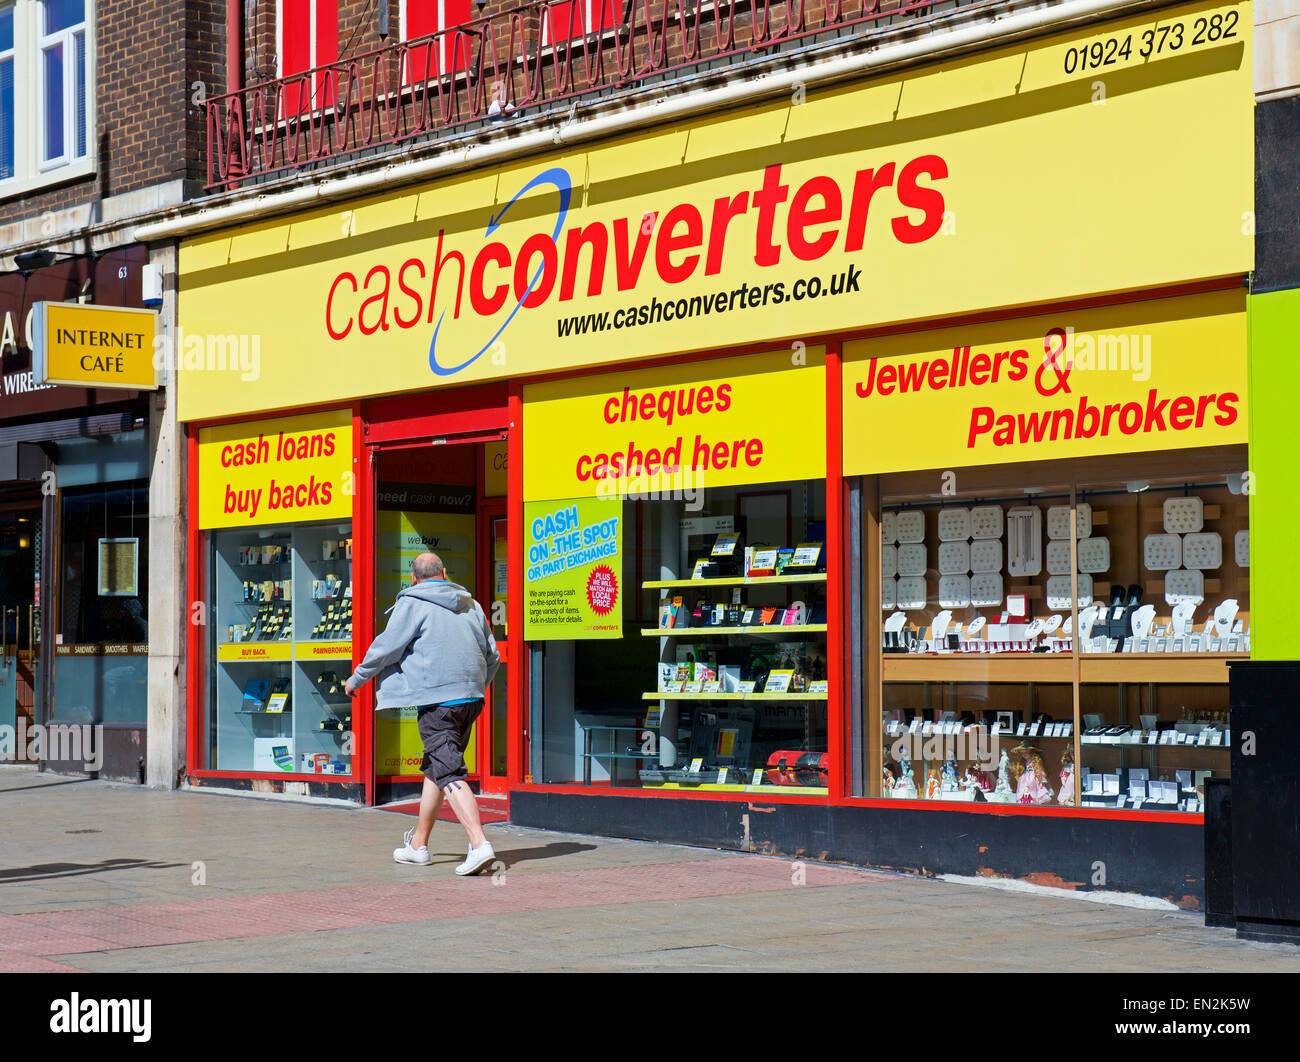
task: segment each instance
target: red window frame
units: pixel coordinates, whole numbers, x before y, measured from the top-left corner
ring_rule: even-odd
[[[339,59],[339,28],[338,5],[321,0],[277,0],[277,73],[280,78],[289,78],[315,68],[334,63]],[[330,107],[334,101],[327,74],[321,73],[310,81],[298,80],[284,86],[284,107],[286,115],[294,115],[320,107]]]
[[[400,39],[405,42],[442,32],[442,36],[434,42],[408,51],[406,69],[403,75],[406,84],[421,82],[448,72],[464,72],[469,64],[472,38],[467,35],[445,32],[467,24],[476,17],[472,0],[400,0]]]
[[[602,33],[611,30],[619,24],[623,7],[622,0],[564,0],[548,5],[544,20],[544,43],[579,37],[588,33]]]

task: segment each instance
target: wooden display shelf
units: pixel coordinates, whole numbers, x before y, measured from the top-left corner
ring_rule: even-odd
[[[691,637],[703,635],[786,633],[826,633],[827,624],[814,624],[792,625],[768,624],[745,626],[711,626],[668,628],[644,628],[640,630],[643,636],[662,637]]]
[[[882,677],[885,682],[992,682],[1005,683],[1028,682],[1056,682],[1068,684],[1073,681],[1073,659],[1069,653],[1049,654],[1027,654],[961,654],[939,655],[883,654],[881,663]]]
[[[1068,684],[1073,681],[1074,656],[1067,653],[1054,654],[1019,654],[883,655],[882,676],[884,682],[1055,682]],[[1080,654],[1080,683],[1225,684],[1228,680],[1227,661],[1248,659],[1248,654],[1174,653]]]
[[[808,574],[750,577],[739,576],[705,579],[688,579],[648,581],[642,583],[642,589],[667,589],[683,587],[713,587],[746,585],[753,586],[791,584],[825,583],[827,579],[826,573],[810,573]]]
[[[704,700],[711,701],[823,701],[828,699],[828,693],[716,693],[650,692],[642,694],[642,699],[646,701]]]
[[[1172,684],[1227,684],[1229,676],[1227,663],[1232,660],[1249,660],[1249,653],[1222,654],[1206,653],[1160,653],[1130,654],[1118,653],[1114,654],[1081,654],[1080,682],[1087,683],[1152,682]]]

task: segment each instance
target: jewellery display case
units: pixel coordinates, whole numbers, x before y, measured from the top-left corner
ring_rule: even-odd
[[[1228,775],[1227,661],[1247,658],[1250,646],[1248,497],[1243,490],[1244,448],[1221,449],[1067,463],[958,471],[955,490],[936,495],[931,486],[940,473],[882,477],[875,569],[880,608],[873,626],[879,654],[879,761],[872,755],[864,768],[865,789],[872,795],[1198,813],[1203,809],[1204,781]]]
[[[351,769],[351,702],[341,685],[351,671],[352,524],[332,522],[324,524],[213,531],[210,538],[211,648],[216,665],[209,696],[210,769],[276,773],[347,775]]]

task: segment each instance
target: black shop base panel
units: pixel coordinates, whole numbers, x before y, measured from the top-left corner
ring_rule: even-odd
[[[935,876],[943,874],[1013,878],[1043,885],[1080,890],[1109,890],[1163,898],[1186,910],[1201,911],[1204,901],[1204,842],[1201,822],[1156,822],[1086,817],[926,810],[869,806],[841,806],[538,792],[524,788],[510,793],[510,820],[517,825],[566,832],[682,844],[856,865]]]

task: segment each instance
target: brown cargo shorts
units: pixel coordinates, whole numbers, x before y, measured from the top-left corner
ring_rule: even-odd
[[[460,704],[419,706],[417,710],[418,731],[425,747],[420,770],[442,790],[452,781],[465,778],[468,772],[464,760],[464,755],[474,723],[484,708],[484,700]]]

